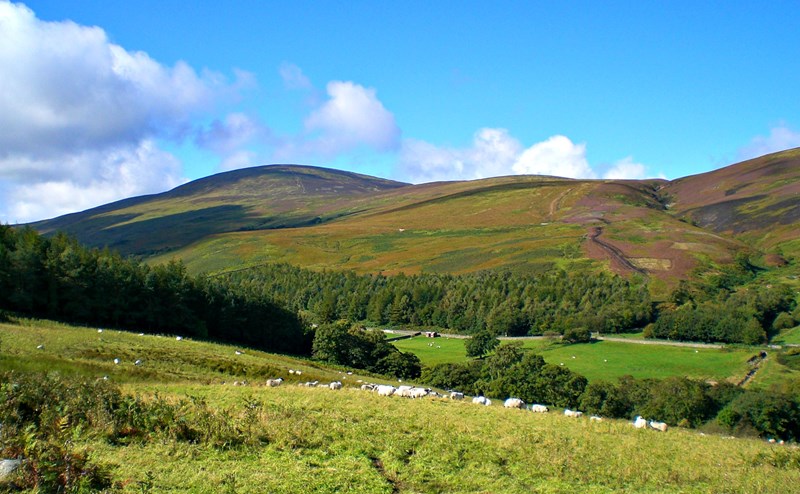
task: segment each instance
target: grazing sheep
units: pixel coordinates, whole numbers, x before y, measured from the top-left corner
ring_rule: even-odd
[[[334,381],[329,384],[329,388],[332,390],[338,390],[342,389],[343,385],[340,381]]]
[[[295,373],[295,375],[302,375],[302,371],[298,370],[296,370]]]
[[[378,385],[375,389],[377,392],[379,396],[389,396],[393,395],[396,391],[396,387],[389,385]]]
[[[102,333],[103,331],[103,329],[97,329],[97,331],[98,333]]]
[[[283,378],[279,378],[275,379],[268,379],[265,384],[269,387],[275,387],[280,386],[283,381]]]
[[[134,363],[134,365],[138,366],[142,365],[143,361],[141,359],[137,359]]]
[[[582,412],[578,411],[574,411],[569,409],[565,409],[564,411],[564,415],[568,417],[572,417],[577,418],[581,417],[583,415]]]
[[[603,420],[602,417],[596,415],[592,415],[591,417],[590,415],[590,421],[599,422],[600,422]]]
[[[482,396],[477,396],[473,398],[472,403],[476,404],[485,405],[488,400],[486,397]]]
[[[399,386],[396,390],[394,394],[401,397],[410,397],[410,392],[413,387],[412,386],[402,385],[404,386]]]
[[[295,370],[291,369],[288,370],[288,371],[290,375],[291,375],[295,374]]]
[[[640,416],[637,416],[634,421],[633,423],[634,427],[638,429],[642,429],[647,427],[647,421]]]
[[[504,407],[507,408],[518,408],[520,409],[525,408],[525,402],[522,400],[518,398],[508,398],[504,403]]]
[[[241,355],[244,353],[238,350],[236,350],[235,353],[235,355]]]
[[[114,364],[117,365],[120,363],[120,359],[118,358],[114,358],[113,361]]]
[[[547,406],[539,404],[533,404],[530,409],[531,412],[540,413],[545,413],[549,412],[549,410]]]
[[[303,386],[310,387],[315,387],[320,383],[317,381],[310,381],[302,384]]]
[[[361,390],[366,391],[373,391],[375,388],[375,386],[371,384],[362,384],[360,388]]]
[[[41,344],[36,347],[38,350],[42,350],[44,349],[44,345],[42,344]]]
[[[668,426],[665,422],[650,421],[648,425],[651,428],[662,432],[666,432],[668,428]]]
[[[416,388],[412,388],[409,392],[409,397],[414,399],[424,397],[430,394],[431,390],[427,388],[426,388],[414,387]]]
[[[463,400],[464,398],[464,394],[460,392],[452,391],[449,396],[451,399],[458,400]]]
[[[176,341],[181,341],[183,338],[181,336],[177,336],[176,339]]]

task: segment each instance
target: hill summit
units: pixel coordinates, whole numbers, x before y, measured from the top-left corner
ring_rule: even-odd
[[[535,176],[515,176],[413,185],[342,171],[301,165],[269,165],[232,171],[196,180],[165,193],[129,199],[31,225],[42,232],[67,231],[88,245],[111,248],[156,261],[181,257],[191,270],[212,272],[268,262],[287,262],[305,267],[391,273],[445,272],[456,273],[487,269],[538,271],[556,266],[568,269],[610,269],[623,274],[639,273],[672,284],[697,268],[731,260],[738,251],[760,252],[787,263],[800,251],[800,149],[793,149],[676,180],[583,180]]]

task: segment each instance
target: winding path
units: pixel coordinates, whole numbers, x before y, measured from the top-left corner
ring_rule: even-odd
[[[598,246],[602,250],[611,257],[613,263],[614,260],[623,269],[647,275],[647,271],[636,266],[627,259],[622,251],[616,247],[598,238],[603,234],[603,227],[595,226],[590,229],[587,238],[591,244]]]

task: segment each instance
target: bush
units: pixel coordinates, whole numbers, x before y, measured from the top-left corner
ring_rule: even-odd
[[[785,312],[780,312],[773,322],[772,327],[775,332],[778,332],[782,330],[787,329],[794,327],[796,322],[793,316]]]
[[[564,333],[563,337],[563,341],[571,343],[585,343],[591,341],[591,332],[587,328],[583,327],[578,327],[576,328],[568,328]]]
[[[798,411],[798,404],[788,395],[772,391],[756,390],[758,391],[747,391],[736,398],[718,414],[717,421],[731,432],[754,430],[762,437],[779,438],[789,440],[800,438],[800,411]]]

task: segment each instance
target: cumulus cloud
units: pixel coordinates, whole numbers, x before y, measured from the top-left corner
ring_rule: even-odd
[[[463,148],[439,147],[423,141],[407,139],[403,143],[397,166],[397,174],[403,179],[418,183],[431,181],[473,179],[504,175],[523,174],[550,175],[571,178],[595,178],[596,174],[586,160],[586,144],[575,144],[566,136],[557,135],[526,148],[505,129],[491,128],[484,128],[475,133],[471,146]]]
[[[521,146],[518,140],[509,135],[507,129],[483,128],[476,132],[470,147],[464,148],[439,147],[424,141],[409,139],[404,140],[399,157],[398,171],[405,179],[416,183],[447,180],[473,179],[510,174],[512,165],[521,151]]]
[[[388,151],[396,149],[399,144],[400,130],[395,121],[394,115],[386,109],[376,95],[375,89],[367,88],[349,81],[332,81],[327,84],[328,99],[305,119],[304,125],[307,132],[306,145],[312,151],[331,156],[361,146],[367,146],[377,151]]]
[[[603,174],[603,178],[608,179],[642,179],[647,178],[646,171],[646,167],[642,164],[634,162],[633,158],[630,156],[616,162]]]
[[[758,157],[775,152],[793,148],[800,147],[800,133],[792,130],[784,124],[771,128],[769,136],[757,136],[747,145],[742,148],[738,151],[738,159],[745,160]]]
[[[595,178],[595,174],[590,167],[586,158],[586,144],[575,144],[568,138],[562,135],[557,135],[549,138],[545,141],[535,144],[524,151],[514,164],[512,168],[515,173],[522,174],[548,175],[571,178]]]
[[[181,165],[173,155],[160,150],[151,140],[143,140],[135,146],[124,145],[97,151],[89,150],[65,156],[64,160],[57,163],[62,172],[43,176],[41,180],[30,181],[23,186],[15,186],[6,192],[6,208],[0,220],[10,223],[24,222],[51,217],[82,210],[123,198],[174,187],[185,181],[181,176]],[[27,159],[26,164],[39,168],[54,167],[55,162],[33,162]]]
[[[216,99],[249,83],[247,73],[237,72],[238,81],[228,86],[222,75],[206,71],[200,74],[182,61],[171,67],[162,65],[143,52],[132,52],[112,43],[101,28],[82,26],[72,22],[47,22],[39,20],[25,5],[0,2],[0,68],[0,111],[0,180],[6,193],[0,201],[0,210],[4,209],[17,220],[25,221],[99,204],[131,194],[157,191],[177,182],[180,173],[176,158],[156,148],[155,139],[179,139],[190,133],[192,117],[211,108]]]

